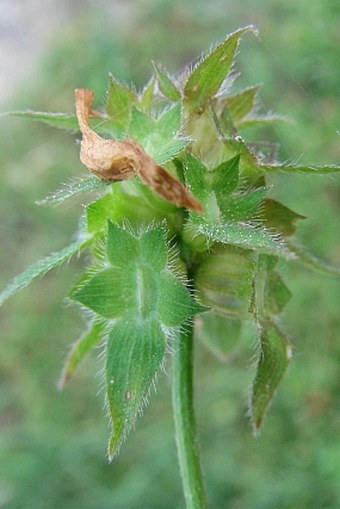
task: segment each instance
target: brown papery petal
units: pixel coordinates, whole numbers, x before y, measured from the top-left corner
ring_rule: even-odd
[[[80,160],[89,170],[101,179],[115,181],[128,179],[138,175],[144,183],[165,199],[177,205],[189,208],[199,213],[203,211],[201,204],[192,196],[184,185],[169,174],[152,159],[138,142],[131,138],[127,138],[123,140],[105,139],[93,131],[89,124],[89,116],[91,111],[94,94],[91,90],[83,89],[75,89],[75,98],[76,113],[82,136],[80,155]]]

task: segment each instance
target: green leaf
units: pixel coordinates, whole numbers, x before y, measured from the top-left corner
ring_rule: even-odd
[[[226,362],[232,360],[235,348],[240,341],[241,331],[241,320],[231,319],[225,316],[219,314],[213,311],[206,312],[196,320],[195,331],[199,339],[215,356],[219,361]]]
[[[113,267],[98,272],[93,275],[89,272],[88,278],[83,276],[78,284],[70,292],[69,297],[85,306],[104,318],[116,318],[121,316],[128,311],[136,309],[136,292],[135,285],[136,275],[131,271],[123,271],[119,268]]]
[[[37,112],[27,110],[29,111],[15,111],[6,113],[5,115],[13,116],[38,121],[53,127],[71,131],[79,131],[78,121],[75,114],[54,113],[44,112]],[[118,128],[112,120],[105,117],[94,116],[96,117],[90,117],[90,126],[99,134],[107,134],[117,138],[122,138],[123,134],[122,130]]]
[[[138,241],[134,235],[130,233],[125,229],[109,221],[108,226],[107,253],[108,259],[112,266],[122,270],[126,269],[127,265],[136,264],[136,260],[139,254]]]
[[[209,54],[202,58],[192,71],[187,80],[184,87],[184,98],[190,107],[196,109],[205,105],[209,99],[213,97],[218,91],[229,72],[236,53],[240,37],[245,33],[249,31],[254,31],[253,26],[248,26],[231,34],[222,42],[213,48]]]
[[[156,65],[154,62],[153,65],[156,75],[159,89],[162,94],[168,99],[176,103],[181,97],[180,93],[173,80],[168,73],[164,67],[160,64]]]
[[[305,165],[283,164],[260,164],[259,169],[265,172],[300,172],[304,173],[325,174],[336,173],[340,172],[340,166],[336,165]]]
[[[75,114],[44,112],[27,110],[25,111],[14,111],[6,113],[6,115],[18,117],[32,120],[39,121],[48,125],[54,127],[62,129],[74,131],[78,131],[79,129],[77,118]]]
[[[112,435],[109,443],[108,454],[110,461],[118,451],[120,446],[133,426],[137,417],[145,403],[156,377],[157,372],[163,360],[165,352],[165,337],[157,320],[153,318],[140,321],[136,321],[131,318],[120,320],[114,325],[110,334],[107,347],[106,372],[107,401],[112,425]]]
[[[205,305],[211,308],[218,313],[230,318],[241,319],[246,319],[250,317],[249,310],[253,293],[254,261],[250,252],[224,247],[214,251],[205,258],[198,267],[194,277],[195,287],[199,300]]]
[[[157,308],[157,311],[160,322],[167,327],[175,327],[181,325],[182,323],[196,314],[203,312],[205,308],[196,302],[190,294],[187,288],[174,276],[169,272],[163,272],[160,276],[160,290]]]
[[[272,199],[265,199],[262,203],[260,214],[260,218],[265,222],[266,226],[280,232],[284,237],[288,237],[294,234],[296,229],[296,221],[300,219],[304,219],[305,217],[295,212],[284,205]]]
[[[56,191],[49,195],[45,198],[36,202],[39,205],[46,205],[44,204],[56,205],[61,203],[68,199],[81,194],[86,193],[97,190],[103,190],[111,184],[106,181],[101,181],[98,177],[90,176],[88,177],[81,178],[69,184],[65,184],[64,187]]]
[[[222,201],[225,196],[231,193],[237,188],[239,180],[239,168],[240,156],[239,154],[234,157],[228,160],[223,162],[213,170],[212,174],[213,180],[212,185],[212,189],[215,193],[218,201]]]
[[[226,96],[225,101],[229,110],[229,111],[234,123],[236,124],[247,116],[254,109],[256,96],[261,86],[262,85],[257,85],[245,89],[233,95]],[[220,99],[223,101],[223,97]]]
[[[107,99],[105,108],[108,115],[110,115],[118,128],[122,129],[126,129],[129,123],[133,104],[135,104],[137,100],[135,93],[128,87],[114,78],[113,76],[110,76],[109,87],[107,95]]]
[[[78,366],[82,361],[87,353],[97,344],[103,339],[103,335],[105,328],[105,322],[94,321],[86,332],[75,342],[66,358],[58,385],[59,389],[62,389],[69,380]]]
[[[272,236],[268,231],[261,229],[249,224],[222,223],[218,224],[209,224],[200,219],[193,219],[193,226],[196,231],[205,235],[212,240],[226,244],[232,245],[246,249],[254,249],[264,253],[278,255],[290,259],[295,256],[290,252],[282,241],[276,237]]]
[[[261,349],[252,390],[251,403],[251,417],[255,434],[259,429],[276,390],[289,364],[292,354],[292,350],[291,345],[285,335],[275,323],[269,321],[262,325],[260,331],[260,335]]]
[[[6,300],[17,292],[29,285],[33,279],[43,275],[56,266],[57,266],[70,259],[71,257],[87,247],[93,240],[88,238],[86,239],[80,240],[73,243],[59,251],[44,258],[33,264],[21,274],[15,277],[1,293],[0,296],[0,305],[2,305]]]

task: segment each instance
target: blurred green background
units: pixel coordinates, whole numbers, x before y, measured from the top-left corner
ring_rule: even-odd
[[[0,100],[1,110],[22,109],[72,111],[74,87],[94,88],[98,100],[103,99],[109,70],[121,80],[141,86],[151,74],[151,59],[162,63],[173,73],[236,28],[252,22],[260,29],[260,41],[248,35],[242,43],[236,66],[243,72],[235,87],[264,82],[261,97],[264,106],[294,118],[296,123],[260,133],[281,143],[281,160],[340,164],[339,114],[340,4],[333,0],[265,0],[261,2],[220,0],[62,1],[31,1],[13,3],[8,0],[0,3],[1,34],[12,53],[2,49],[4,93]],[[115,462],[107,464],[105,454],[108,432],[100,380],[99,351],[86,361],[68,387],[60,394],[55,387],[68,346],[84,328],[78,310],[62,304],[64,295],[87,260],[81,259],[47,275],[7,303],[1,310],[0,483],[0,507],[11,509],[164,509],[184,508],[175,451],[168,375],[161,374],[157,391]],[[294,295],[285,313],[286,326],[292,335],[295,353],[293,363],[277,394],[260,437],[253,439],[246,415],[247,398],[254,371],[255,342],[250,333],[234,354],[233,363],[221,365],[198,344],[196,351],[196,408],[208,493],[211,509],[338,509],[340,505],[340,289],[339,280],[309,272],[297,265],[281,264],[281,272]],[[1,287],[38,257],[67,244],[75,231],[83,200],[74,200],[59,208],[37,207],[33,202],[83,172],[74,137],[27,121],[4,117],[0,119],[0,197]],[[272,195],[308,218],[301,222],[297,238],[315,253],[340,266],[340,177],[292,176],[279,175],[272,179]],[[257,133],[249,132],[249,138],[255,140]]]

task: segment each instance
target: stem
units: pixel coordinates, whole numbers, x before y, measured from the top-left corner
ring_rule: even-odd
[[[175,340],[175,351],[173,355],[172,368],[172,402],[173,406],[177,451],[183,488],[187,509],[206,509],[206,504],[200,460],[198,449],[198,443],[196,433],[196,427],[193,404],[193,326],[190,325],[177,335]]]

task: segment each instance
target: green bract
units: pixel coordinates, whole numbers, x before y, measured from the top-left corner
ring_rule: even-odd
[[[276,268],[278,259],[296,260],[318,270],[340,272],[294,245],[294,232],[301,215],[267,196],[266,176],[268,172],[337,173],[340,168],[335,166],[286,165],[268,158],[243,138],[242,128],[250,124],[266,124],[286,119],[281,116],[260,112],[256,100],[260,85],[233,91],[234,77],[231,73],[240,38],[254,28],[246,27],[233,33],[178,77],[173,77],[160,65],[154,65],[154,74],[140,93],[110,75],[105,105],[90,120],[91,127],[101,136],[122,139],[129,136],[139,143],[154,161],[187,186],[191,194],[202,204],[204,212],[200,214],[180,208],[157,195],[137,178],[112,183],[90,176],[76,180],[42,200],[40,204],[56,204],[81,193],[100,192],[86,207],[77,240],[59,252],[41,260],[13,280],[0,295],[0,303],[38,277],[84,249],[90,250],[93,262],[70,292],[69,297],[83,308],[89,320],[88,329],[74,345],[66,360],[60,382],[63,386],[91,348],[101,342],[105,348],[105,377],[106,399],[113,430],[109,445],[109,458],[113,456],[130,430],[147,399],[168,351],[175,355],[168,342],[185,335],[194,328],[194,339],[199,339],[222,360],[227,360],[242,334],[243,324],[247,319],[255,323],[258,335],[257,366],[250,402],[250,411],[254,430],[258,429],[291,357],[291,347],[279,317],[290,297],[290,293]],[[75,114],[27,112],[9,114],[43,122],[55,127],[76,131],[78,126]]]
[[[163,361],[168,336],[177,332],[179,326],[204,309],[193,298],[185,285],[173,275],[168,264],[168,248],[163,227],[159,226],[138,234],[132,232],[109,221],[106,242],[106,252],[102,254],[103,265],[90,268],[70,293],[70,297],[92,311],[99,320],[89,334],[80,340],[78,351],[86,349],[86,345],[97,342],[96,338],[104,331],[107,339],[106,383],[108,404],[112,420],[113,432],[109,447],[110,459],[132,426],[156,376],[158,370]],[[66,371],[69,376],[77,363],[68,359]]]

